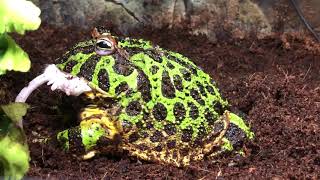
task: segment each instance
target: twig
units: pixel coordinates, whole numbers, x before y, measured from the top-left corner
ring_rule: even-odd
[[[311,32],[318,42],[320,42],[320,37],[318,35],[313,29],[310,24],[305,18],[303,14],[296,1],[297,0],[290,0],[290,1],[298,14],[299,17],[304,24],[310,32]]]
[[[125,6],[123,3],[119,2],[118,2],[115,0],[105,0],[106,2],[110,2],[116,4],[116,5],[120,5],[125,11],[137,21],[140,23],[144,23],[141,21],[140,20],[137,16],[136,16],[134,12],[131,11],[126,7]]]
[[[311,68],[311,63],[308,69],[303,78],[303,82],[304,81],[309,72]]]

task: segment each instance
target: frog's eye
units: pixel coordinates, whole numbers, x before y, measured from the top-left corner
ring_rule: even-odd
[[[102,55],[109,55],[113,53],[114,53],[115,49],[115,43],[113,41],[106,38],[100,38],[102,39],[97,39],[95,46],[95,50],[97,54]]]

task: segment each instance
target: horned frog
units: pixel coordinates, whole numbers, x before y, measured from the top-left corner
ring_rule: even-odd
[[[215,83],[209,75],[204,72],[186,57],[178,53],[167,50],[154,45],[149,41],[138,39],[115,37],[102,28],[95,28],[92,34],[92,39],[77,44],[60,58],[57,67],[66,74],[83,79],[91,89],[79,96],[87,103],[80,111],[80,125],[58,133],[57,138],[66,150],[78,151],[94,153],[109,153],[126,151],[131,156],[135,156],[143,160],[175,165],[180,167],[189,165],[191,161],[197,161],[207,158],[211,158],[223,152],[241,149],[244,140],[252,139],[254,135],[243,119],[228,110],[228,102],[222,98]]]

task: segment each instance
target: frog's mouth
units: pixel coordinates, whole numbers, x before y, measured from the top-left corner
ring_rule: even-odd
[[[63,72],[59,69],[53,64],[49,64],[45,69],[43,73],[35,78],[31,81],[29,82],[28,86],[24,87],[17,96],[15,100],[15,102],[25,102],[32,92],[40,86],[45,83],[47,83],[47,85],[51,85],[51,90],[53,91],[57,89],[58,89],[64,92],[68,95],[78,96],[79,95],[85,92],[92,91],[92,89],[89,85],[89,84],[85,79],[77,77],[67,73]],[[17,124],[21,127],[22,127],[22,120]]]

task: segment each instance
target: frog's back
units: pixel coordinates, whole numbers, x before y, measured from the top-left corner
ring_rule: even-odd
[[[127,90],[126,95],[121,97],[121,102],[124,109],[118,118],[123,122],[124,130],[131,145],[130,151],[139,156],[149,151],[149,154],[145,157],[150,157],[150,153],[163,159],[160,160],[178,164],[187,164],[188,160],[203,156],[203,151],[208,135],[214,133],[219,134],[224,128],[223,122],[217,123],[227,107],[227,102],[222,99],[212,79],[192,62],[187,58],[178,53],[165,50],[161,48],[152,46],[148,41],[131,39],[129,42],[127,38],[122,44],[121,40],[118,45],[129,53],[130,61],[137,72],[137,80],[132,79],[136,84],[135,88],[130,89],[129,81],[124,81],[120,84],[126,84]]]
[[[131,39],[129,42],[127,38],[123,43],[119,42],[119,45],[127,51],[130,55],[130,62],[134,64],[134,68],[138,71],[137,85],[135,90],[136,94],[129,97],[125,96],[123,102],[125,107],[127,107],[127,113],[121,114],[121,119],[130,121],[135,124],[139,121],[145,125],[149,120],[156,130],[171,129],[170,127],[175,127],[182,136],[182,141],[189,142],[196,138],[198,134],[207,132],[212,130],[212,125],[224,111],[228,103],[222,99],[212,79],[187,58],[178,53],[168,51],[158,47],[153,47],[150,42],[142,40]],[[134,123],[132,119],[136,119],[130,113],[131,108],[134,112],[136,106],[141,106],[139,115],[142,115],[142,121],[139,117]],[[166,132],[169,134],[174,132]],[[121,82],[124,84],[127,82]],[[128,107],[126,103],[129,103]]]

